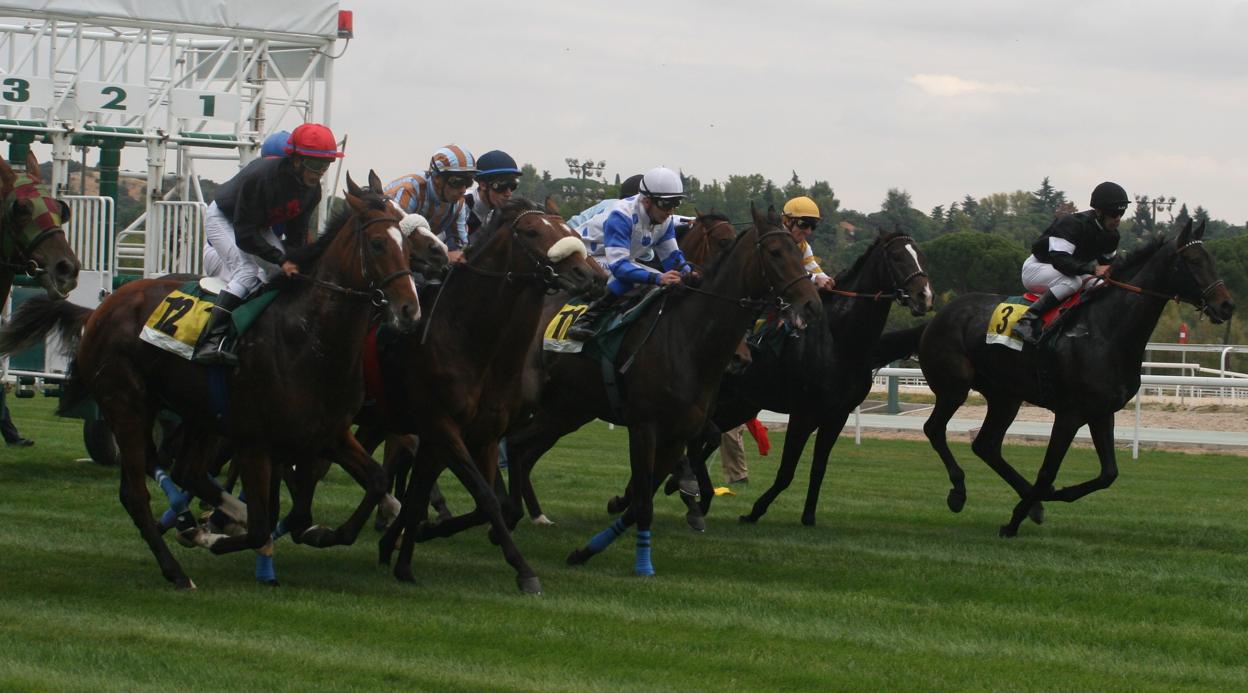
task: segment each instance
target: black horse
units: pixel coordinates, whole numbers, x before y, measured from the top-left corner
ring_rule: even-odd
[[[971,448],[1021,496],[1008,523],[1000,528],[1001,537],[1015,537],[1022,519],[1030,513],[1037,524],[1043,520],[1041,500],[1072,501],[1112,484],[1117,475],[1114,446],[1114,414],[1135,396],[1140,384],[1140,369],[1147,342],[1168,299],[1190,302],[1217,324],[1229,319],[1234,308],[1231,296],[1216,273],[1214,261],[1202,244],[1203,223],[1193,233],[1191,221],[1172,243],[1160,237],[1112,264],[1110,285],[1093,291],[1042,340],[1042,348],[1020,352],[985,342],[990,316],[1004,296],[971,293],[955,299],[930,322],[919,341],[920,363],[937,402],[923,429],[946,467],[953,486],[946,499],[951,511],[960,512],[966,500],[964,477],[946,442],[946,425],[973,387],[986,398],[989,411]],[[1034,484],[1030,484],[1000,456],[1003,437],[1023,401],[1049,408],[1056,416],[1046,454]],[[1055,490],[1053,485],[1060,466],[1078,428],[1087,424],[1102,468],[1094,479]]]
[[[664,478],[681,455],[686,442],[703,427],[722,374],[743,334],[766,304],[789,301],[798,326],[819,317],[816,292],[802,266],[801,254],[772,209],[767,216],[753,210],[753,224],[707,267],[701,288],[687,286],[647,306],[639,320],[630,327],[615,363],[607,363],[586,354],[556,354],[534,369],[542,381],[535,418],[508,432],[513,525],[521,516],[521,495],[534,462],[560,439],[596,417],[628,426],[631,470],[629,487],[643,490],[621,518],[567,558],[570,565],[585,563],[633,524],[637,525],[636,572],[640,575],[654,575],[650,554],[650,528],[653,516],[652,491],[655,479]]]
[[[801,520],[804,525],[814,525],[817,502],[829,455],[848,417],[869,392],[881,334],[893,300],[908,306],[913,315],[923,315],[932,308],[932,293],[921,254],[911,237],[897,233],[879,236],[851,267],[836,277],[836,290],[821,292],[827,329],[810,329],[798,339],[785,339],[779,353],[767,347],[751,346],[752,364],[741,373],[725,375],[708,431],[690,444],[690,459],[702,489],[700,511],[705,514],[714,495],[705,462],[719,445],[719,432],[729,430],[755,417],[762,408],[790,414],[780,466],[774,483],[756,501],[750,513],[739,518],[744,522],[756,522],[791,482],[809,436],[818,428],[807,496]],[[690,516],[690,524],[698,528],[697,520]]]

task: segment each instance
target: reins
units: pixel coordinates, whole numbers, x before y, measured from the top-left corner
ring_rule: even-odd
[[[1185,302],[1199,309],[1202,315],[1208,306],[1207,299],[1210,293],[1220,286],[1224,286],[1226,282],[1218,278],[1201,292],[1199,303],[1194,300],[1186,298],[1178,293],[1170,294],[1149,289],[1113,279],[1107,274],[1099,279],[1109,285],[1140,295],[1145,295],[1166,300],[1173,300],[1176,304]],[[1193,240],[1176,250],[1176,254],[1181,262],[1185,262],[1179,253],[1189,247],[1196,245],[1204,245],[1202,240]]]
[[[352,298],[368,300],[376,307],[384,307],[388,305],[388,300],[385,295],[384,288],[397,278],[413,275],[411,268],[393,272],[378,280],[371,280],[367,290],[359,290],[350,288],[325,280],[301,273],[293,275],[312,283],[313,287],[319,287]],[[360,240],[360,251],[361,273],[364,278],[368,279],[368,272],[364,262],[364,254],[363,250],[364,240],[362,233],[364,229],[374,224],[386,222],[395,224],[397,220],[387,217],[381,217],[372,219],[362,223],[358,222],[354,231]]]
[[[823,290],[824,292],[843,297],[875,301],[886,300],[895,300],[901,303],[910,298],[903,288],[911,280],[917,277],[925,277],[929,275],[920,267],[899,281],[894,279],[894,285],[891,293],[882,290],[872,293],[832,288]],[[893,242],[904,240],[913,242],[911,236],[901,235],[890,239],[884,242],[883,247],[886,251]],[[890,262],[888,266],[891,279],[892,273],[892,266]]]
[[[561,277],[553,264],[543,261],[531,247],[515,237],[515,231],[520,220],[527,216],[536,214],[544,216],[546,212],[539,210],[525,210],[517,215],[509,224],[509,230],[512,234],[515,242],[538,269],[531,272],[517,272],[509,270],[503,271],[490,270],[476,266],[467,261],[456,264],[452,267],[452,271],[456,268],[461,267],[479,275],[487,277],[504,279],[511,284],[523,281],[538,281],[547,287],[548,294],[558,290],[557,280]]]

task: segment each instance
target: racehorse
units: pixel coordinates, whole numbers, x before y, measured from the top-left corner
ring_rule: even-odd
[[[1009,522],[998,530],[1001,537],[1014,537],[1028,513],[1037,524],[1043,521],[1043,500],[1070,502],[1111,485],[1117,477],[1114,443],[1114,414],[1136,395],[1140,384],[1140,369],[1148,341],[1168,300],[1190,302],[1217,324],[1230,318],[1234,307],[1231,296],[1216,272],[1214,261],[1203,245],[1204,222],[1193,232],[1190,220],[1172,243],[1161,236],[1113,263],[1107,285],[1085,293],[1082,302],[1043,338],[1040,350],[1028,348],[1021,352],[985,342],[993,310],[1005,297],[971,293],[957,298],[939,312],[923,331],[919,346],[920,364],[937,401],[923,429],[946,467],[952,486],[946,502],[952,511],[959,512],[967,500],[963,473],[946,443],[946,425],[973,387],[988,401],[986,418],[972,445],[973,451],[1014,488],[1020,497]],[[1030,484],[1000,455],[1003,437],[1023,401],[1048,408],[1056,414],[1049,443],[1035,482]],[[1087,424],[1102,468],[1094,479],[1055,490],[1053,482],[1077,429]]]
[[[70,210],[66,203],[51,196],[42,181],[34,153],[28,151],[25,172],[15,172],[4,158],[0,156],[0,235],[0,307],[7,301],[15,276],[20,273],[37,279],[50,299],[64,299],[75,288],[81,266],[67,240],[63,227],[70,219]]]
[[[690,460],[700,479],[702,514],[706,512],[714,495],[705,462],[720,443],[719,431],[727,431],[756,417],[762,408],[790,414],[781,461],[774,483],[755,502],[750,513],[739,517],[742,522],[757,522],[792,481],[809,435],[818,428],[805,505],[801,517],[802,524],[813,527],[819,495],[830,452],[851,413],[870,392],[877,345],[893,301],[908,306],[912,315],[921,316],[931,309],[933,297],[922,255],[912,238],[900,233],[880,234],[851,267],[836,276],[835,288],[821,292],[826,329],[809,329],[798,339],[784,339],[779,352],[767,346],[751,346],[752,364],[739,374],[726,374],[711,419],[713,426],[710,435],[704,434],[691,443]]]
[[[654,481],[669,472],[683,452],[684,443],[703,427],[725,367],[745,332],[762,309],[784,301],[798,328],[819,317],[817,294],[804,269],[800,253],[790,235],[781,228],[773,208],[766,216],[752,209],[753,225],[736,237],[731,246],[706,268],[701,287],[682,286],[646,306],[637,321],[629,326],[614,364],[586,354],[553,354],[546,360],[538,409],[533,419],[508,432],[513,522],[520,518],[520,497],[534,462],[561,438],[596,417],[629,427],[630,487],[641,490],[622,517],[566,559],[573,565],[586,562],[632,525],[637,524],[636,574],[654,575],[650,552]]]
[[[239,339],[239,367],[215,372],[138,339],[149,316],[181,281],[143,280],[125,284],[93,311],[62,302],[28,301],[0,335],[0,352],[8,353],[59,327],[62,336],[75,336],[82,330],[73,373],[66,383],[61,407],[70,408],[89,395],[98,403],[121,451],[121,501],[154,555],[164,577],[181,589],[195,586],[168,549],[151,514],[145,479],[158,461],[152,435],[155,414],[162,406],[195,423],[216,422],[219,433],[230,440],[247,494],[247,534],[215,539],[209,547],[215,554],[268,546],[276,509],[276,484],[271,484],[271,463],[294,464],[300,472],[313,467],[316,454],[327,451],[370,490],[346,523],[334,531],[318,528],[311,538],[301,535],[310,523],[310,486],[301,483],[289,527],[294,537],[321,546],[352,543],[386,486],[383,471],[357,444],[349,428],[364,395],[360,353],[374,307],[384,305],[390,324],[400,331],[411,331],[420,317],[420,305],[411,276],[407,243],[399,227],[404,215],[386,199],[377,176],[370,172],[370,188],[364,191],[349,180],[345,207],[328,223],[329,232],[312,245],[290,254],[302,274],[275,281],[280,295]]]
[[[517,584],[524,593],[541,593],[540,581],[513,542],[492,487],[497,471],[498,443],[518,405],[527,346],[536,329],[545,295],[554,289],[593,296],[602,291],[606,274],[587,258],[583,241],[559,217],[520,197],[508,202],[475,235],[460,264],[453,265],[419,334],[404,335],[385,348],[380,358],[386,405],[361,412],[361,429],[381,428],[392,434],[418,433],[419,441],[414,473],[398,517],[380,542],[380,561],[388,565],[400,532],[404,533],[393,574],[402,581],[414,581],[411,564],[414,543],[449,534],[489,521],[492,536],[517,574]],[[449,468],[470,492],[476,504],[474,510],[431,526],[426,523],[431,486],[443,468]]]

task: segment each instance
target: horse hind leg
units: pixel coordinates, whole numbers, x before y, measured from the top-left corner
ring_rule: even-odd
[[[789,429],[786,434],[780,465],[773,483],[755,502],[749,514],[739,516],[739,521],[746,523],[755,523],[764,515],[775,500],[792,482],[795,476],[796,467],[799,462],[806,443],[817,425],[813,416],[795,412],[790,415]]]
[[[816,522],[816,510],[821,488],[831,451],[843,428],[848,417],[848,411],[838,412],[821,424],[816,435],[815,446],[807,496],[801,520],[802,524],[806,526],[814,526]]]
[[[945,467],[952,486],[947,496],[947,504],[950,510],[956,513],[962,510],[966,501],[965,474],[957,462],[948,445],[947,438],[947,427],[949,421],[966,400],[969,390],[968,385],[941,386],[929,379],[929,383],[936,395],[936,402],[932,411],[922,428],[932,447],[938,454]]]
[[[972,443],[972,450],[991,468],[1014,489],[1020,499],[1026,496],[1031,490],[1031,484],[1011,465],[1002,456],[1002,445],[1005,434],[1009,426],[1014,420],[1021,405],[1021,400],[998,396],[986,396],[987,412],[980,431]],[[1031,520],[1038,525],[1044,522],[1044,508],[1042,502],[1036,502],[1028,513]]]

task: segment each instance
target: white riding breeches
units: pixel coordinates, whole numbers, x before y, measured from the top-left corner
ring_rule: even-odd
[[[216,251],[209,243],[205,242],[202,252],[202,274],[206,277],[215,277],[227,282],[230,280],[230,273],[224,262]]]
[[[1021,278],[1024,288],[1028,291],[1041,295],[1046,291],[1051,291],[1057,299],[1064,300],[1074,294],[1087,282],[1095,279],[1094,275],[1089,274],[1072,277],[1062,273],[1050,264],[1039,261],[1035,256],[1031,255],[1027,259],[1022,267]]]
[[[224,272],[213,272],[229,280],[225,290],[241,299],[246,299],[271,278],[281,272],[280,267],[238,248],[232,223],[219,209],[214,201],[207,209],[205,228],[207,242],[225,268]],[[264,240],[278,249],[284,249],[270,229],[265,229],[261,235]],[[205,254],[204,270],[207,274],[210,258]]]

